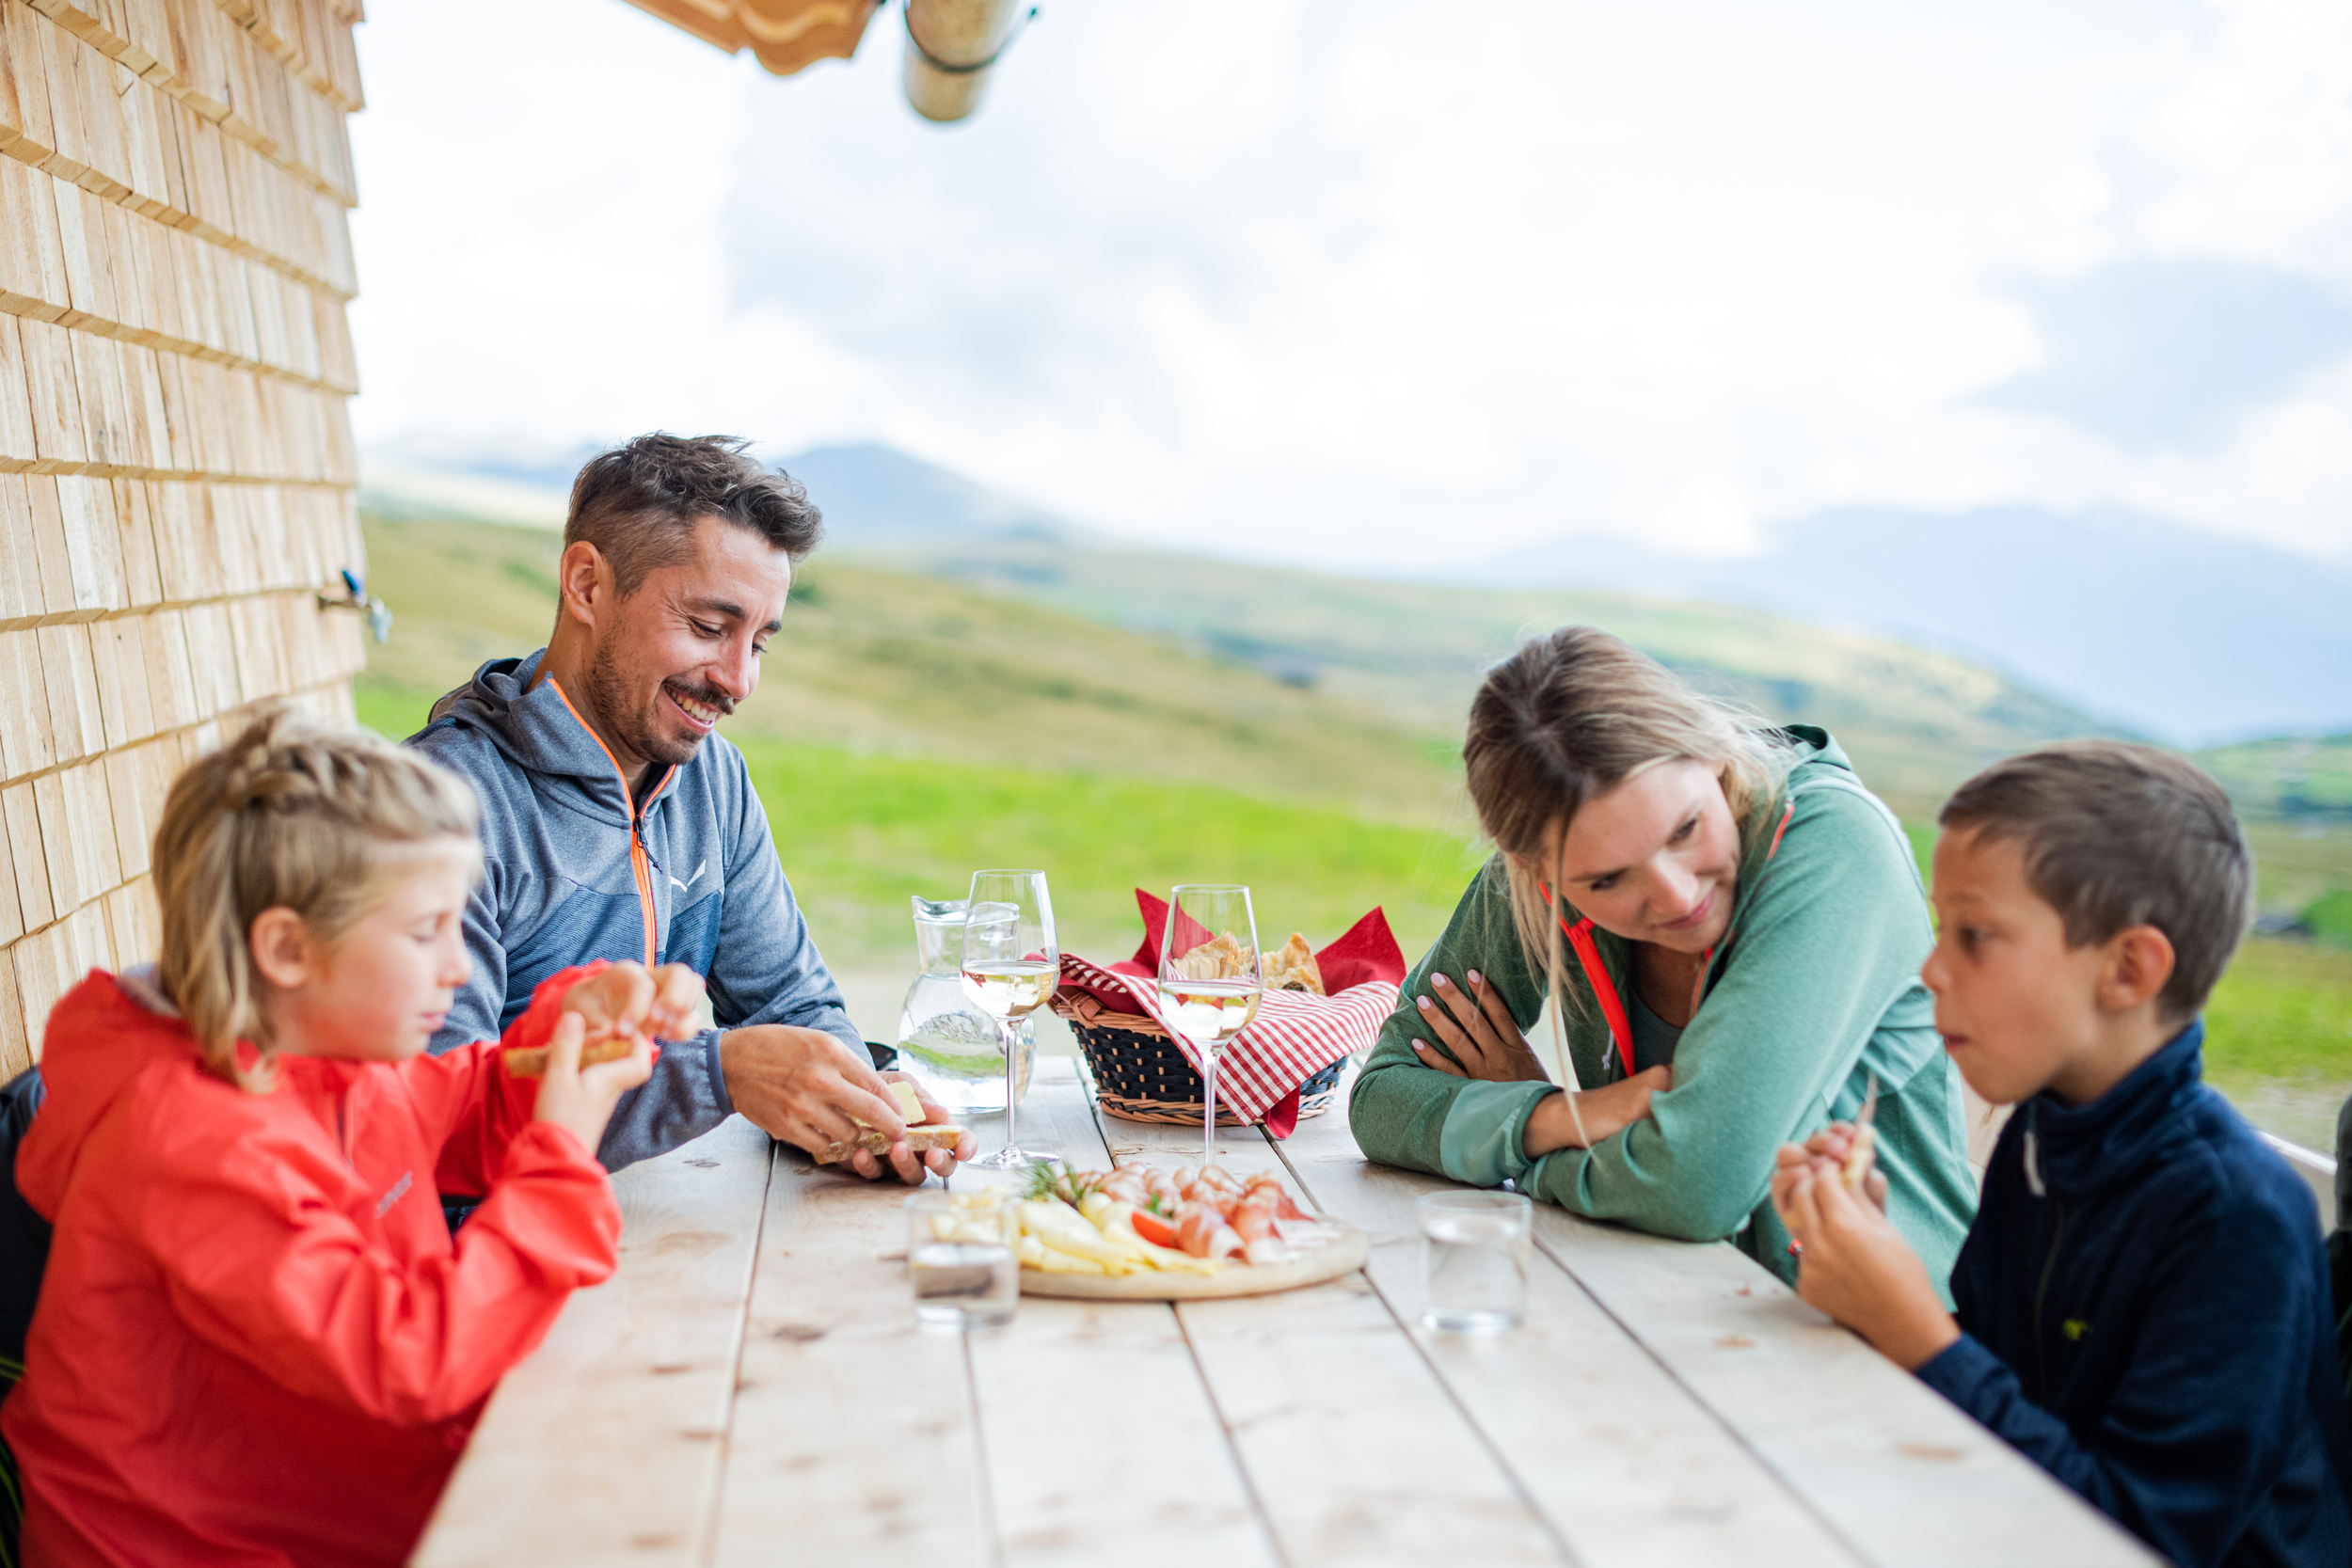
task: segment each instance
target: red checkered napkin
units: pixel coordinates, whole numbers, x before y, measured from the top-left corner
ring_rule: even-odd
[[[1229,1106],[1247,1122],[1264,1121],[1277,1136],[1286,1136],[1296,1122],[1298,1085],[1329,1064],[1371,1044],[1397,1003],[1406,963],[1380,909],[1376,908],[1315,957],[1329,995],[1268,990],[1255,1019],[1218,1057],[1217,1091],[1220,1107]],[[1168,905],[1137,889],[1146,935],[1134,958],[1104,967],[1070,954],[1061,958],[1062,989],[1090,994],[1106,1011],[1147,1015],[1166,1027],[1153,982]],[[1202,1067],[1200,1054],[1188,1041],[1168,1030],[1197,1071]]]

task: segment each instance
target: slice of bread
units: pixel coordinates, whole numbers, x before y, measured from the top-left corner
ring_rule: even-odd
[[[1318,995],[1326,994],[1318,962],[1302,933],[1294,932],[1282,949],[1263,960],[1263,979],[1265,990],[1303,990]]]
[[[954,1150],[967,1130],[950,1123],[909,1127],[903,1137],[911,1150],[919,1155],[933,1149]],[[880,1156],[891,1147],[891,1139],[880,1130],[867,1129],[854,1141],[834,1143],[813,1154],[817,1164],[829,1164],[845,1162],[860,1148]]]
[[[549,1047],[510,1049],[502,1053],[508,1074],[519,1078],[535,1078],[544,1076],[550,1053]],[[583,1046],[580,1063],[582,1068],[628,1056],[635,1041],[628,1037],[616,1037]]]

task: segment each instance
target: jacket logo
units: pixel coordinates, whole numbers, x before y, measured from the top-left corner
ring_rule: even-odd
[[[379,1218],[383,1217],[391,1206],[411,1189],[413,1173],[404,1172],[398,1180],[379,1199],[374,1210]]]
[[[708,867],[707,859],[698,864],[691,876],[682,882],[673,875],[669,879],[675,887],[683,892],[690,890]]]
[[[2077,1318],[2064,1320],[2062,1326],[2062,1333],[2069,1341],[2078,1342],[2088,1336],[2092,1326],[2089,1321]]]

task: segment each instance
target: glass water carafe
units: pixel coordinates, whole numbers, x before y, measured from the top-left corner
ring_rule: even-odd
[[[928,1095],[952,1113],[1001,1111],[1005,1108],[1005,1066],[996,1022],[972,1006],[964,994],[960,975],[966,900],[937,902],[915,896],[911,899],[921,971],[906,993],[897,1041],[900,1068],[917,1079]],[[1016,1097],[1025,1097],[1034,1057],[1035,1016],[1021,1024],[1019,1059],[1015,1064]]]

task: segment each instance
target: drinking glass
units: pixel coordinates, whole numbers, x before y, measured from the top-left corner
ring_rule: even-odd
[[[921,1190],[904,1200],[909,1221],[907,1256],[915,1315],[919,1323],[961,1328],[998,1325],[1011,1320],[1018,1301],[1017,1209],[1001,1189],[984,1186],[972,1191]]]
[[[1520,1194],[1481,1191],[1445,1191],[1422,1195],[1416,1204],[1423,1243],[1425,1306],[1422,1322],[1433,1329],[1493,1333],[1519,1326],[1524,1317],[1532,1217],[1530,1200]]]
[[[1033,870],[982,870],[974,874],[967,908],[961,969],[962,990],[978,1008],[995,1020],[1006,1064],[1006,1147],[970,1163],[981,1171],[1014,1172],[1057,1163],[1057,1156],[1022,1150],[1016,1133],[1021,1022],[1052,996],[1057,985],[1059,958],[1045,873]]]
[[[1263,995],[1262,965],[1248,888],[1237,885],[1188,884],[1172,889],[1158,973],[1157,990],[1166,1022],[1200,1054],[1204,1088],[1204,1164],[1216,1164],[1216,1078],[1219,1053],[1253,1020]]]

